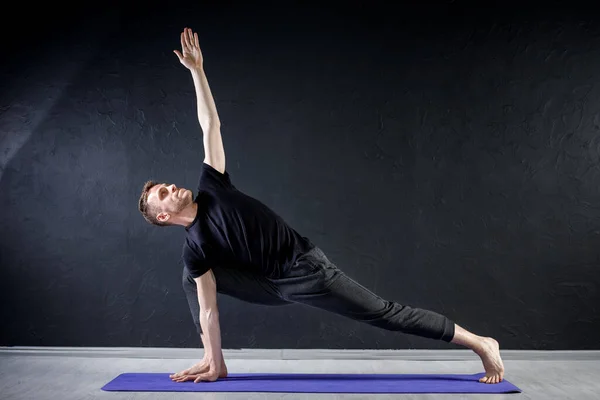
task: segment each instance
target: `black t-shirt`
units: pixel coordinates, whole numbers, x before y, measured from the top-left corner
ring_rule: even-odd
[[[203,162],[198,187],[198,193],[194,201],[198,204],[197,214],[191,225],[185,228],[187,232],[183,248],[183,261],[194,278],[199,277],[212,268],[219,267],[242,268],[270,277],[278,277],[290,267],[298,256],[314,247],[310,240],[302,236],[287,224],[283,219],[267,206],[235,188],[227,171],[223,174],[207,164]]]

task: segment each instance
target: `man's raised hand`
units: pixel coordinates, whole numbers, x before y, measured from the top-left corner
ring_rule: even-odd
[[[182,65],[191,70],[193,69],[202,68],[203,62],[203,57],[199,46],[198,35],[188,28],[185,28],[181,35],[181,43],[182,51],[174,50],[174,51]]]

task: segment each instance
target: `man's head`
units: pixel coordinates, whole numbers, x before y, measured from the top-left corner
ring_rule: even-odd
[[[189,190],[176,187],[174,184],[168,184],[151,181],[147,181],[144,185],[139,201],[139,210],[147,221],[152,224],[159,226],[182,225],[189,224],[195,215],[195,210],[193,199],[193,193]]]

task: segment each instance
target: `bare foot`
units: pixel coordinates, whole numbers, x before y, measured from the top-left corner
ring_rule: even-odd
[[[476,352],[480,357],[483,363],[486,373],[487,374],[478,381],[482,383],[493,384],[500,383],[503,379],[504,373],[504,366],[500,354],[498,342],[492,338],[488,337],[484,338],[480,347]]]

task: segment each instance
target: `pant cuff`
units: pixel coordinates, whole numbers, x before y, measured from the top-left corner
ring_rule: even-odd
[[[442,336],[441,339],[442,340],[449,343],[453,340],[455,333],[455,323],[449,319],[445,317],[444,327],[444,331]]]

